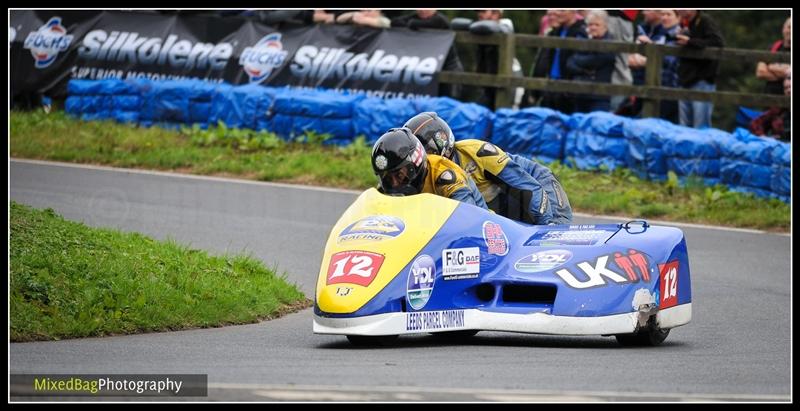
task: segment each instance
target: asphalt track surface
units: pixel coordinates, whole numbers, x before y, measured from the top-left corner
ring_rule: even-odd
[[[344,337],[312,334],[312,309],[257,324],[138,335],[13,344],[9,346],[9,373],[126,373],[208,373],[209,396],[183,400],[218,401],[769,401],[791,401],[791,319],[790,236],[704,227],[680,226],[687,238],[692,274],[693,322],[673,330],[663,345],[653,348],[622,348],[613,337],[566,337],[487,332],[463,342],[442,342],[430,336],[403,336],[393,348],[355,348]],[[340,215],[356,196],[355,192],[118,169],[89,168],[53,163],[10,160],[9,192],[12,200],[39,208],[51,207],[68,219],[94,226],[141,232],[158,239],[168,238],[216,253],[247,252],[282,271],[312,299],[326,237]],[[578,224],[620,222],[598,217],[575,217]],[[10,397],[11,401],[56,399]]]

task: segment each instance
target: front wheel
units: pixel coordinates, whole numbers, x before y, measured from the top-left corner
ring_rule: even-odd
[[[623,346],[656,346],[662,343],[667,337],[670,330],[668,329],[663,330],[654,326],[651,326],[637,333],[629,334],[617,334],[615,336],[619,344]]]
[[[459,330],[457,331],[451,331],[443,332],[431,333],[431,335],[437,338],[449,340],[460,340],[469,338],[477,334],[480,330]]]
[[[374,336],[351,335],[347,335],[347,339],[355,346],[364,347],[373,347],[390,346],[394,344],[398,339],[398,335]]]

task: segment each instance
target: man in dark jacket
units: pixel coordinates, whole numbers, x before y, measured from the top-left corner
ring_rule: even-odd
[[[418,9],[413,13],[400,16],[391,19],[391,27],[405,27],[413,30],[422,29],[438,29],[449,30],[450,26],[449,19],[443,14],[434,9]],[[458,56],[454,43],[448,52],[442,70],[447,71],[456,71],[460,72],[464,71],[463,65]],[[439,88],[439,96],[448,96],[457,99],[461,97],[461,85],[455,84],[440,83]]]
[[[724,41],[718,26],[708,15],[697,10],[679,10],[678,14],[681,18],[684,32],[676,36],[676,43],[681,46],[693,49],[703,49],[707,47],[724,47]],[[679,58],[678,79],[680,86],[687,89],[703,91],[716,91],[715,79],[718,73],[719,61],[715,60],[687,58]],[[679,104],[679,115],[681,125],[697,128],[711,127],[711,118],[714,104],[709,101],[703,101],[681,100]]]
[[[566,71],[566,61],[575,51],[567,49],[548,49],[541,52],[534,71],[534,77],[545,77],[553,79],[570,80],[571,76]],[[577,10],[558,10],[553,14],[559,27],[549,32],[548,36],[576,38],[587,38],[585,21],[577,19]],[[574,111],[573,100],[575,96],[563,93],[544,92],[540,105],[559,111],[566,114],[570,114]]]
[[[573,80],[610,84],[616,57],[614,53],[604,52],[588,52],[582,51],[571,54],[566,63],[566,71]],[[593,40],[609,40],[608,25],[608,14],[601,10],[592,10],[585,18],[589,38]],[[575,111],[585,113],[596,111],[610,111],[610,100],[608,96],[583,95],[575,100]]]

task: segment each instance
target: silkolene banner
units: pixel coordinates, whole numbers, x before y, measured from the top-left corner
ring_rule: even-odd
[[[281,30],[246,19],[233,17],[221,18],[197,16],[168,15],[151,12],[38,10],[34,11],[11,11],[9,38],[12,95],[28,93],[40,93],[55,97],[64,97],[69,79],[177,79],[196,78],[208,81],[275,86],[321,87],[334,89],[379,90],[392,95],[437,95],[438,76],[455,35],[449,31],[413,31],[405,29],[377,29],[347,25],[292,26]]]

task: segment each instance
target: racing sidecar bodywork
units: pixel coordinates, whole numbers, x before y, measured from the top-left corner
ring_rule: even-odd
[[[429,194],[401,197],[387,196],[369,188],[345,212],[332,230],[326,245],[317,282],[313,326],[314,333],[347,335],[353,343],[375,342],[377,337],[416,333],[444,333],[452,335],[470,335],[483,330],[565,335],[615,335],[623,345],[657,345],[665,339],[670,329],[688,323],[691,318],[691,288],[687,249],[681,229],[650,225],[643,221],[620,224],[533,226],[520,223],[468,204]]]

